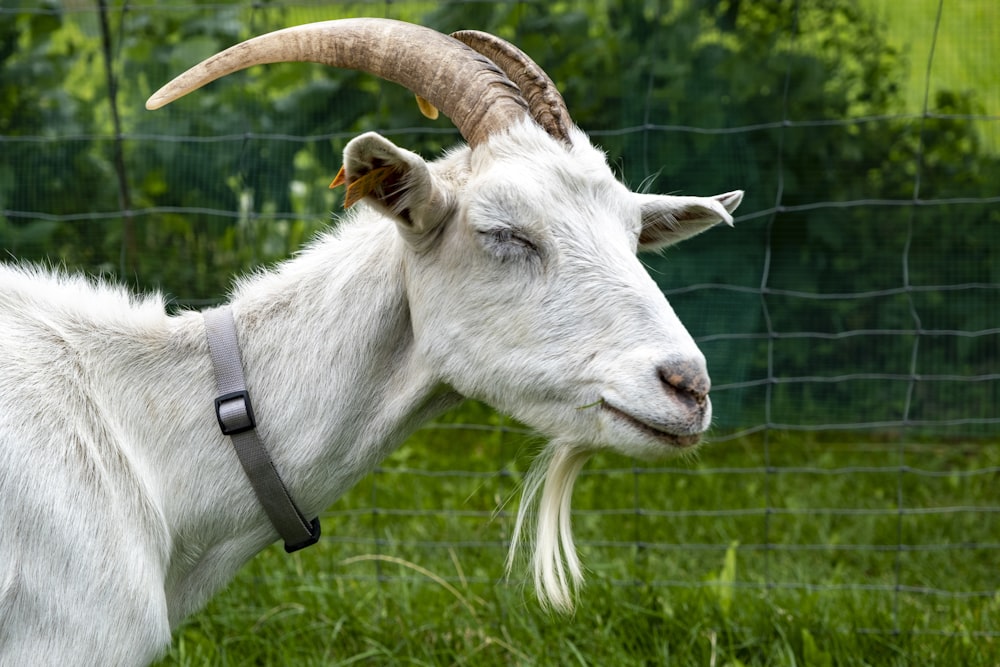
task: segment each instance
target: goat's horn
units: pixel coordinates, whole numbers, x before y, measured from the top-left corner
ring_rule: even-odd
[[[280,62],[316,62],[336,67],[364,71],[404,86],[449,116],[469,144],[475,146],[528,115],[525,102],[515,84],[487,57],[434,30],[399,21],[369,18],[336,20],[302,25],[273,32],[245,41],[211,57],[177,77],[150,97],[146,104],[147,109],[156,109],[220,77],[255,65]]]
[[[569,134],[573,123],[564,100],[550,77],[526,54],[520,49],[507,41],[488,33],[472,30],[467,30],[451,33],[452,37],[466,44],[492,61],[519,87],[534,120],[552,136],[570,144]]]

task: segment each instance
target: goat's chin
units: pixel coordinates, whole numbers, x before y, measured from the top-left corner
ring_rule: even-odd
[[[571,524],[571,501],[574,484],[583,466],[592,455],[591,451],[556,441],[549,444],[545,451],[532,466],[526,478],[507,561],[508,574],[512,568],[520,544],[529,532],[532,518],[534,525],[532,551],[533,574],[536,593],[543,607],[566,613],[573,611],[575,591],[582,585],[583,573],[573,539]]]
[[[665,460],[679,458],[683,460],[690,460],[696,458],[702,444],[701,434],[686,436],[677,436],[676,441],[667,441],[666,438],[636,442],[625,445],[620,444],[604,448],[617,453],[647,463],[661,462]]]

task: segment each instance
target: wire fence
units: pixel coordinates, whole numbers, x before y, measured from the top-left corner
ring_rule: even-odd
[[[419,126],[398,92],[353,77],[342,87],[329,83],[347,75],[280,71],[262,84],[252,77],[216,91],[208,102],[146,118],[137,109],[152,89],[220,44],[293,23],[362,14],[421,21],[445,31],[459,20],[518,40],[560,83],[576,120],[603,146],[626,181],[639,182],[658,172],[654,187],[707,193],[745,186],[749,193],[732,230],[715,230],[662,257],[643,258],[710,361],[717,424],[698,461],[659,466],[602,457],[582,475],[576,491],[576,531],[588,564],[615,587],[669,590],[716,587],[723,556],[735,548],[741,566],[730,584],[741,589],[823,595],[886,608],[885,623],[847,631],[1000,636],[995,607],[973,627],[956,628],[954,606],[998,599],[1000,435],[1000,91],[981,73],[995,63],[998,21],[963,25],[961,8],[938,1],[931,15],[908,18],[873,0],[871,29],[856,27],[828,62],[817,56],[811,3],[787,3],[766,18],[780,22],[781,31],[759,36],[760,52],[726,46],[729,3],[644,3],[634,16],[613,3],[466,2],[137,4],[0,9],[7,43],[29,49],[42,76],[34,97],[23,90],[0,123],[0,244],[11,257],[56,261],[166,290],[181,307],[219,300],[228,272],[285,256],[337,206],[320,183],[337,164],[336,152],[361,129],[372,129],[428,153],[459,140],[452,128]],[[536,437],[517,425],[490,413],[478,423],[435,422],[388,461],[326,515],[343,550],[421,561],[427,553],[453,554],[463,567],[441,577],[450,582],[496,582],[512,527],[508,506]],[[539,36],[539,25],[575,13],[591,17],[581,41],[608,32],[605,57],[623,81],[592,83],[586,66],[601,67],[600,58],[568,57],[575,41]],[[874,33],[884,39],[875,56],[901,62],[897,97],[873,103],[890,86],[864,43]],[[335,575],[379,581],[420,580],[376,561]],[[4,54],[6,87],[21,86],[27,61],[10,48]],[[251,98],[272,95],[288,122],[271,122]],[[702,16],[702,33],[683,41],[673,29],[690,16]],[[168,48],[145,44],[158,22],[172,31]],[[89,64],[58,65],[93,44]],[[762,72],[756,81],[741,80],[743,59]],[[962,70],[961,91],[946,91],[947,79]],[[921,623],[907,622],[910,605],[926,610]],[[664,41],[687,48],[680,56],[661,51]],[[328,124],[329,108],[345,120]],[[481,441],[473,455],[460,449]]]

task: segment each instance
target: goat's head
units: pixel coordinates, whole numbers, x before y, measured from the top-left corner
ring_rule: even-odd
[[[146,105],[153,109],[230,72],[266,62],[309,61],[369,71],[415,91],[425,113],[440,107],[454,122],[470,145],[433,164],[371,132],[348,143],[341,180],[348,186],[348,200],[363,199],[393,219],[405,243],[404,277],[417,348],[448,386],[518,417],[552,439],[545,461],[530,478],[517,526],[518,537],[530,498],[541,492],[535,541],[535,578],[543,601],[567,609],[581,574],[569,529],[569,500],[574,480],[588,454],[603,447],[648,460],[693,447],[710,423],[709,381],[704,357],[636,256],[637,251],[666,247],[731,218],[743,195],[738,191],[707,198],[634,194],[616,180],[602,155],[573,124],[551,80],[521,50],[485,33],[463,32],[448,36],[409,24],[375,19],[353,19],[300,26],[255,38],[210,58],[165,86]]]

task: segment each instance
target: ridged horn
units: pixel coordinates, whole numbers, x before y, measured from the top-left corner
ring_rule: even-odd
[[[534,120],[552,136],[570,144],[570,133],[573,123],[564,100],[553,82],[546,72],[518,47],[492,34],[473,30],[454,32],[450,35],[485,56],[497,65],[519,88],[528,105],[529,111]]]
[[[471,146],[480,145],[494,134],[529,116],[526,103],[517,87],[488,57],[437,31],[409,23],[387,19],[366,18],[336,20],[302,25],[273,32],[253,38],[222,51],[181,74],[150,97],[146,104],[147,109],[156,109],[223,76],[255,65],[282,62],[314,62],[340,68],[360,70],[402,85],[446,114]]]

